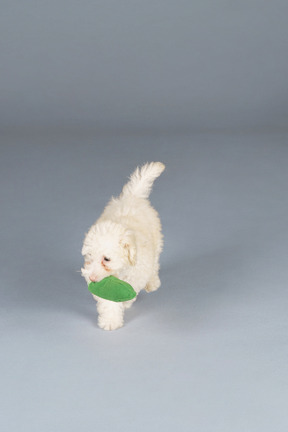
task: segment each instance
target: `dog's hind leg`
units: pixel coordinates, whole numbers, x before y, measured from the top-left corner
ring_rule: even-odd
[[[159,276],[159,270],[160,266],[159,261],[159,256],[160,252],[155,256],[154,267],[153,272],[145,288],[146,292],[151,292],[155,291],[160,287],[161,283]]]
[[[123,304],[125,308],[126,309],[130,309],[132,305],[136,300],[137,297],[134,298],[134,299],[124,302]]]
[[[161,282],[158,275],[158,271],[154,273],[148,282],[145,288],[146,292],[151,292],[155,291],[160,287],[161,283]]]

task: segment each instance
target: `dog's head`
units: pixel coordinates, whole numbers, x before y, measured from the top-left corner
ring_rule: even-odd
[[[125,272],[129,266],[135,265],[136,259],[136,249],[134,235],[130,230],[125,229],[122,225],[108,221],[98,223],[92,226],[86,236],[83,244],[82,253],[85,261],[84,266],[81,270],[83,276],[89,284],[92,281],[99,281],[108,276],[112,275],[118,277],[120,273]]]

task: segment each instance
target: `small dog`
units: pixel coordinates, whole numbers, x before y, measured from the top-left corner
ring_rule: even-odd
[[[161,230],[161,224],[158,214],[148,200],[154,180],[164,171],[165,165],[160,162],[146,163],[142,168],[138,167],[130,177],[130,181],[124,186],[122,192],[118,198],[112,198],[100,217],[87,233],[83,243],[82,254],[85,262],[81,272],[87,283],[99,281],[108,276],[112,275],[131,284],[137,294],[144,288],[148,293],[157,290],[161,283],[158,275],[159,267],[159,256],[163,246],[163,236]],[[98,318],[98,326],[105,330],[114,330],[123,326],[124,320],[124,310],[130,307],[136,299],[120,303],[103,299],[93,295],[97,302]]]

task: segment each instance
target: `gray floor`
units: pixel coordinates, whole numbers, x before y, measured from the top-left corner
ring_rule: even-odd
[[[287,432],[288,356],[287,278],[288,208],[287,191],[288,133],[244,134],[197,134],[188,136],[95,134],[91,131],[58,132],[2,134],[0,151],[1,247],[1,360],[1,431],[42,432],[110,431]],[[161,214],[165,239],[161,270],[162,288],[153,294],[142,293],[133,308],[127,313],[125,326],[116,332],[105,332],[97,328],[95,304],[78,272],[82,263],[80,251],[84,233],[95,220],[110,197],[119,193],[123,184],[136,165],[151,160],[162,160],[168,168],[155,185],[151,200]]]

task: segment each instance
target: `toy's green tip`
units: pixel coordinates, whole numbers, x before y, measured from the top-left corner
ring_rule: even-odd
[[[113,276],[109,276],[98,282],[91,282],[88,286],[89,291],[93,294],[104,299],[116,302],[123,302],[131,300],[136,297],[137,294],[131,285]]]

